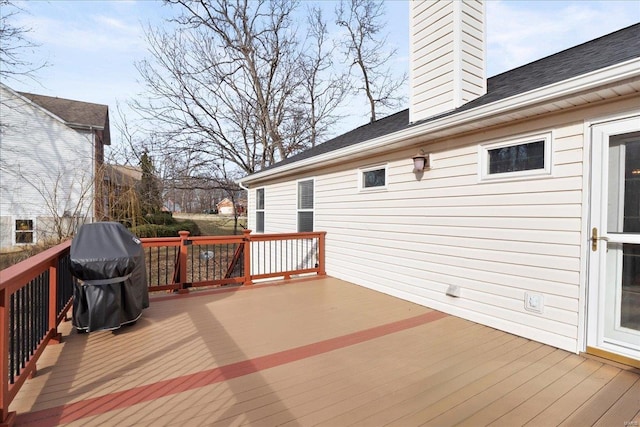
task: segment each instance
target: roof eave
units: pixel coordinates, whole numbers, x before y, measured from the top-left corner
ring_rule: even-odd
[[[104,130],[104,126],[100,126],[83,124],[76,123],[64,122],[64,124],[71,128],[81,130],[89,130],[93,131],[96,130]]]
[[[526,92],[522,93],[484,105],[412,126],[406,129],[346,147],[254,174],[241,178],[237,182],[243,185],[248,185],[268,179],[278,178],[297,173],[301,173],[314,168],[320,164],[328,166],[341,160],[348,156],[352,160],[369,155],[374,150],[391,147],[400,148],[403,144],[410,145],[413,138],[430,133],[439,132],[439,137],[449,136],[460,132],[461,125],[488,118],[497,115],[503,115],[509,112],[546,104],[593,89],[640,76],[640,58],[635,58],[599,70]]]

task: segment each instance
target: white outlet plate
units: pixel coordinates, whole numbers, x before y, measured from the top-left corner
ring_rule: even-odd
[[[543,313],[544,306],[543,295],[538,293],[525,292],[524,304],[524,308],[528,311],[539,313]]]

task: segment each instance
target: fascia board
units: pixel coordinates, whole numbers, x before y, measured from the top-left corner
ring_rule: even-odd
[[[640,57],[628,61],[527,92],[515,95],[480,107],[454,114],[387,135],[340,149],[325,153],[271,170],[256,173],[240,179],[238,183],[244,184],[304,171],[319,164],[330,165],[345,158],[354,159],[359,155],[363,156],[374,150],[404,141],[408,141],[412,138],[432,132],[440,132],[450,128],[453,134],[460,125],[484,119],[488,117],[554,101],[558,99],[627,79],[640,76]]]
[[[104,126],[98,126],[82,124],[78,124],[69,122],[64,122],[67,126],[74,129],[83,130],[104,130]]]

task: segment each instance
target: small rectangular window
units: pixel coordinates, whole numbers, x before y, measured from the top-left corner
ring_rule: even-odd
[[[510,141],[480,145],[480,180],[489,180],[493,179],[526,177],[534,175],[551,174],[551,132],[547,134],[532,136]]]
[[[376,166],[364,169],[360,169],[360,181],[359,185],[361,190],[376,189],[382,189],[386,188],[387,182],[387,166]]]
[[[29,220],[22,219],[15,221],[15,244],[31,244],[35,243],[34,236],[34,226],[33,228],[34,220]]]
[[[505,173],[529,170],[544,169],[544,140],[534,142],[498,148],[488,150],[489,158],[489,174]]]
[[[264,188],[256,189],[256,232],[264,232],[265,226],[265,192]]]
[[[297,224],[297,232],[308,232],[313,231],[314,225],[314,179],[309,180],[299,181],[298,182]]]

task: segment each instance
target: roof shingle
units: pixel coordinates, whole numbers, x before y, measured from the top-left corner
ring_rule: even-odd
[[[402,130],[416,124],[421,124],[463,111],[472,109],[582,75],[636,58],[640,57],[640,23],[639,23],[522,66],[487,79],[486,94],[454,110],[413,124],[409,124],[409,110],[407,109],[352,130],[298,154],[261,170],[264,171],[306,159]]]
[[[108,106],[105,105],[86,102],[21,92],[17,92],[22,96],[59,117],[69,125],[92,126],[90,127],[104,128],[108,121]]]

